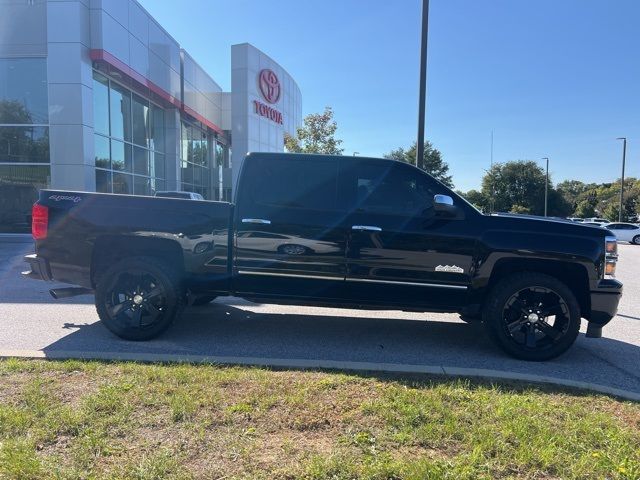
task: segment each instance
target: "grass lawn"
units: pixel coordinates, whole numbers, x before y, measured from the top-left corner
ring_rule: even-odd
[[[312,479],[539,478],[640,478],[640,404],[620,401],[601,395],[554,390],[543,387],[443,379],[414,380],[307,371],[273,371],[265,369],[200,365],[149,365],[130,363],[25,361],[11,359],[0,362],[0,478],[124,478],[141,479],[188,478]]]

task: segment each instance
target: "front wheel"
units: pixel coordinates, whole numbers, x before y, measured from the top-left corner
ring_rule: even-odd
[[[97,281],[95,299],[97,312],[104,325],[112,332],[123,339],[140,341],[152,339],[166,330],[180,314],[184,305],[183,295],[179,284],[179,280],[173,271],[161,262],[153,258],[142,257],[124,259],[111,266]]]
[[[640,235],[638,235],[634,237],[633,238],[631,243],[635,244],[633,245],[640,245]]]
[[[525,360],[540,361],[551,359],[564,353],[576,340],[581,322],[579,305],[574,295],[566,285],[553,277],[538,273],[518,273],[510,276],[500,281],[491,291],[483,312],[483,321],[489,335],[501,348],[514,357]]]

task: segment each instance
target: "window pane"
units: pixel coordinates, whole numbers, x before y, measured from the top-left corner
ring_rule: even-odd
[[[188,138],[189,134],[189,129],[186,124],[182,123],[181,126],[181,160],[188,160],[189,142]]]
[[[344,169],[343,181],[347,182],[345,188],[341,189],[341,195],[345,196],[347,209],[365,212],[373,212],[412,216],[432,207],[434,195],[438,193],[448,193],[426,175],[410,167],[398,166],[388,162],[355,162]]]
[[[147,142],[149,129],[149,110],[148,101],[134,94],[133,96],[132,111],[132,142],[138,145],[148,146]]]
[[[96,192],[108,193],[112,193],[111,184],[111,172],[104,170],[96,169]]]
[[[153,152],[151,152],[152,159],[150,163],[151,169],[152,167],[151,175],[160,178],[165,178],[165,155]]]
[[[111,140],[111,149],[112,169],[122,171],[131,172],[133,166],[131,149],[131,145],[115,140]]]
[[[34,163],[49,163],[49,131],[48,127],[18,127],[0,126],[0,162],[25,163],[29,162]]]
[[[150,195],[151,193],[150,182],[149,178],[134,176],[134,195]]]
[[[166,190],[166,187],[165,189],[166,184],[164,180],[162,180],[152,179],[154,178],[150,179],[151,185],[151,195],[153,195],[157,192]]]
[[[164,131],[164,111],[160,108],[154,105],[151,105],[151,118],[150,127],[151,125],[149,144],[151,148],[157,151],[164,152],[166,151]]]
[[[0,60],[0,123],[15,124],[48,123],[48,102],[46,72],[46,58],[5,58]]]
[[[109,143],[109,139],[105,137],[98,135],[94,134],[95,166],[101,168],[111,168],[110,158]]]
[[[215,162],[217,167],[224,167],[225,165],[224,150],[224,146],[216,141],[215,146]]]
[[[110,112],[111,136],[118,138],[122,138],[131,142],[131,102],[130,93],[122,87],[112,82],[110,92]]]
[[[149,175],[149,159],[147,150],[139,147],[133,146],[134,156],[134,173],[144,175]]]
[[[107,78],[95,72],[93,73],[93,93],[94,127],[94,131],[109,136],[109,107],[108,84]]]
[[[0,233],[31,233],[31,209],[33,204],[37,199],[38,189],[45,188],[49,185],[49,166],[5,165],[0,165]]]
[[[124,194],[133,194],[132,175],[113,172],[113,193]]]
[[[337,160],[320,160],[316,162],[299,161],[292,159],[279,159],[259,159],[255,160],[248,164],[249,171],[246,177],[249,181],[246,191],[249,195],[243,195],[245,209],[250,204],[258,203],[276,207],[286,207],[312,209],[336,209],[336,194]]]
[[[182,182],[191,183],[193,183],[193,165],[189,163],[185,162],[182,162],[181,174],[181,178]]]

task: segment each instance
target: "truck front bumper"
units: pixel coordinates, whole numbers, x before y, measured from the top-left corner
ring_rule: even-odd
[[[29,254],[24,257],[24,261],[28,263],[30,267],[30,271],[26,271],[22,272],[22,275],[31,278],[40,280],[51,281],[52,279],[51,271],[49,263],[46,259],[40,257],[36,254]]]
[[[599,281],[595,289],[591,290],[590,294],[591,306],[591,313],[587,333],[587,337],[600,338],[602,334],[602,327],[605,325],[616,315],[620,299],[622,295],[623,287],[622,283],[617,280],[607,278]]]

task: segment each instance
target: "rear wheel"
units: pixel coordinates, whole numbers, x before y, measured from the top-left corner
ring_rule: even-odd
[[[566,285],[553,277],[537,273],[520,273],[508,277],[500,281],[491,291],[483,313],[483,320],[488,334],[501,348],[514,357],[526,360],[540,361],[551,359],[565,352],[574,342],[578,334],[581,320],[579,305],[575,297]]]
[[[182,293],[177,275],[168,267],[154,258],[142,257],[135,257],[122,260],[113,265],[102,275],[97,283],[95,301],[98,314],[102,322],[112,332],[125,340],[146,340],[154,338],[166,330],[180,314],[184,305]]]
[[[640,245],[640,235],[636,235],[638,236],[633,237],[632,242],[634,245]]]

